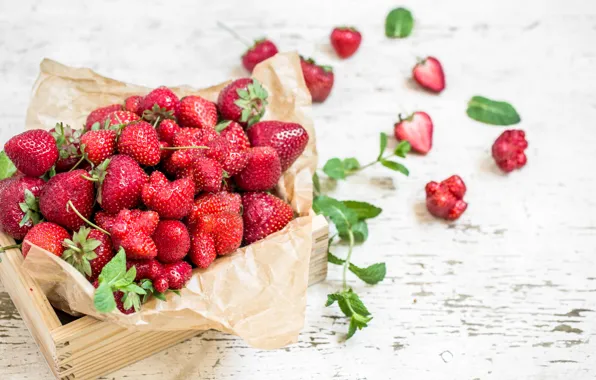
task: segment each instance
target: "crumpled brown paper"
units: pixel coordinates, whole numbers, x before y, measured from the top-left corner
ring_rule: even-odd
[[[298,122],[309,132],[310,140],[305,152],[283,176],[278,185],[278,194],[290,202],[298,217],[283,230],[232,254],[218,259],[206,270],[195,269],[192,278],[180,296],[170,293],[165,302],[154,299],[145,304],[140,312],[127,316],[116,311],[108,314],[99,314],[93,307],[93,287],[75,268],[39,247],[32,247],[23,264],[28,273],[37,281],[53,305],[72,314],[81,313],[134,329],[145,330],[198,330],[215,329],[242,337],[249,344],[257,348],[274,349],[296,342],[304,323],[309,263],[312,246],[311,223],[312,187],[311,176],[316,167],[317,157],[313,125],[309,114],[311,99],[303,79],[298,55],[294,53],[279,54],[257,66],[252,74],[269,92],[269,103],[264,119]],[[103,77],[89,69],[68,67],[47,59],[41,63],[41,73],[34,87],[32,99],[27,114],[26,129],[51,129],[59,120],[77,128],[83,125],[89,112],[101,106],[122,102],[127,96],[148,93],[150,89]],[[215,102],[225,83],[208,89],[198,90],[185,86],[172,89],[180,96],[197,94]]]

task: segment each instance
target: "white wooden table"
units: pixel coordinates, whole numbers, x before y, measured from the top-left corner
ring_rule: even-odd
[[[22,128],[30,91],[43,56],[69,64],[92,67],[104,75],[151,86],[186,83],[202,87],[244,74],[238,61],[243,47],[215,25],[219,19],[249,38],[267,35],[283,50],[296,50],[335,66],[336,84],[329,101],[313,108],[322,159],[355,155],[362,163],[375,158],[379,131],[390,132],[398,111],[426,110],[435,121],[434,148],[427,157],[411,156],[405,161],[412,174],[407,178],[378,166],[341,184],[331,194],[339,198],[365,200],[381,206],[385,211],[370,223],[370,240],[355,251],[354,261],[362,265],[384,260],[389,268],[385,282],[373,287],[351,280],[375,317],[370,326],[347,343],[341,341],[347,327],[337,308],[324,308],[326,294],[340,287],[340,267],[331,267],[328,281],[309,289],[307,325],[297,345],[271,352],[251,349],[239,339],[211,331],[107,377],[169,380],[196,379],[469,379],[587,379],[596,377],[596,176],[592,167],[596,159],[596,3],[592,0],[545,1],[541,0],[441,1],[276,1],[178,2],[138,1],[118,2],[18,1],[0,0],[0,136],[1,144]],[[520,112],[529,143],[527,168],[507,176],[497,171],[490,156],[490,145],[503,129],[480,124],[465,117],[466,101],[475,94],[510,101]],[[0,379],[50,379],[50,373],[23,323],[0,284]],[[469,208],[458,222],[449,224],[430,218],[425,209],[423,186],[430,180],[441,180],[456,172],[467,182]],[[407,80],[416,56],[435,55],[443,61],[448,87],[439,97],[419,91]],[[354,58],[340,62],[331,52],[327,39],[333,25],[354,24],[363,31],[364,43]],[[417,18],[413,36],[404,40],[385,39],[382,26],[387,11],[400,4],[409,7]]]

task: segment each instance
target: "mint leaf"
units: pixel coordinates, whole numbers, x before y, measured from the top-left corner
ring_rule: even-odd
[[[382,156],[387,146],[388,138],[387,136],[383,131],[380,135],[380,151],[378,156],[377,161],[380,161],[382,158]]]
[[[351,308],[354,312],[363,316],[369,316],[370,313],[360,299],[358,295],[354,293],[352,289],[347,290],[349,291],[342,292],[344,299],[350,304]]]
[[[353,314],[351,318],[348,333],[346,340],[350,339],[355,333],[357,330],[361,330],[366,327],[368,327],[368,322],[372,321],[372,317],[364,316],[357,314]]]
[[[413,16],[409,10],[400,7],[392,10],[386,17],[385,26],[385,33],[387,37],[392,38],[402,38],[406,37],[410,35],[413,28],[414,22]]]
[[[343,163],[339,158],[332,158],[326,162],[323,168],[323,172],[329,177],[337,180],[340,179],[345,179],[346,175]]]
[[[361,243],[367,240],[368,236],[368,229],[367,224],[365,221],[361,220],[357,222],[357,223],[353,225],[352,230],[354,237],[355,242],[360,243]],[[341,236],[343,237],[341,238],[345,240],[345,237]]]
[[[363,220],[377,217],[382,211],[382,209],[371,204],[366,202],[349,200],[347,201],[343,201],[342,203],[357,214],[358,219]]]
[[[385,263],[377,263],[369,266],[365,268],[361,268],[355,265],[350,264],[349,270],[353,273],[360,279],[366,283],[372,285],[376,284],[380,282],[385,278],[386,274],[386,267]]]
[[[344,169],[346,172],[350,172],[360,168],[360,164],[358,160],[356,158],[350,157],[352,158],[347,158],[342,161]]]
[[[397,162],[389,160],[382,160],[381,163],[384,166],[394,171],[400,172],[401,173],[407,176],[409,175],[409,172],[407,168],[403,165]]]
[[[10,159],[8,157],[4,151],[0,151],[0,180],[5,179],[11,177],[15,174],[17,169]]]
[[[504,101],[496,101],[480,96],[474,96],[468,103],[467,114],[469,117],[477,121],[493,125],[505,126],[519,123],[521,120],[520,116],[512,105]]]
[[[126,274],[126,257],[124,249],[121,248],[114,258],[104,266],[98,278],[101,287],[102,283],[107,283],[110,287],[119,280],[123,278]]]
[[[326,303],[325,306],[328,307],[332,305],[337,301],[341,311],[343,312],[345,316],[350,317],[351,317],[352,313],[346,299],[344,295],[344,293],[334,293],[332,294],[328,294],[328,298]]]
[[[315,172],[312,178],[313,183],[313,187],[315,195],[316,195],[320,194],[321,190],[320,180],[318,174]]]
[[[343,203],[333,198],[323,195],[322,195],[315,198],[313,202],[313,209],[317,214],[321,214],[329,218],[334,224],[338,232],[341,235],[347,234],[354,224],[358,223],[358,218],[355,212],[346,207]]]
[[[108,313],[112,311],[116,308],[116,303],[111,287],[108,283],[104,282],[95,290],[94,299],[94,305],[97,311],[101,313]]]
[[[328,252],[328,262],[337,265],[341,265],[346,261],[342,259],[341,259],[330,252]]]
[[[408,153],[409,153],[411,149],[411,144],[407,141],[401,141],[396,147],[394,151],[394,154],[399,157],[405,158],[407,154]]]

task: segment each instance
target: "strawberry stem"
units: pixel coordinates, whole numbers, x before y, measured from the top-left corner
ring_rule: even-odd
[[[0,252],[3,252],[12,249],[19,249],[21,248],[21,244],[14,244],[16,245],[11,245],[3,247],[0,247]]]
[[[70,172],[75,170],[82,162],[83,161],[85,160],[86,156],[84,153],[79,160],[77,162],[69,171]]]
[[[347,274],[350,264],[350,262],[354,245],[354,235],[352,229],[350,229],[352,228],[348,229],[349,245],[348,253],[344,263],[343,274],[342,278],[343,286],[343,290],[346,291],[348,290],[347,281]]]
[[[99,180],[98,178],[95,178],[84,175],[81,175],[81,177],[89,181],[96,182],[100,181]]]
[[[235,31],[231,28],[219,21],[217,21],[217,25],[221,28],[227,31],[239,41],[244,44],[247,48],[251,48],[252,44],[248,42],[245,38],[240,35]]]
[[[69,208],[72,208],[73,212],[80,218],[88,224],[96,229],[109,236],[112,235],[107,231],[105,230],[91,222],[80,213],[73,204],[71,200],[69,200],[67,204],[67,212]]]

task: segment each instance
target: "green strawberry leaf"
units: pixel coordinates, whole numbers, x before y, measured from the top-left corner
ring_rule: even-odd
[[[215,127],[216,132],[220,133],[222,131],[226,128],[228,127],[231,122],[231,121],[227,120],[229,121],[223,121],[217,124]]]
[[[112,289],[110,285],[106,282],[104,282],[95,290],[94,299],[94,305],[97,311],[101,313],[108,313],[116,309],[116,303]]]
[[[354,211],[357,215],[358,219],[363,220],[377,217],[382,211],[382,209],[371,204],[363,201],[357,201],[349,200],[347,201],[341,201],[345,206]]]
[[[407,168],[403,165],[397,162],[389,160],[382,160],[381,163],[384,166],[394,171],[400,172],[401,173],[407,176],[409,175],[409,172]]]
[[[411,149],[411,144],[407,141],[401,141],[396,147],[394,151],[394,154],[399,157],[405,158],[407,154],[408,153],[409,153]]]
[[[520,116],[512,105],[504,101],[496,101],[480,96],[474,96],[468,103],[467,114],[469,117],[477,121],[492,125],[505,126],[516,124],[520,122],[521,120]]]
[[[153,292],[153,296],[158,299],[162,301],[167,301],[166,295],[163,293],[157,292]]]
[[[404,8],[396,8],[389,12],[386,18],[385,23],[385,33],[387,37],[392,38],[404,38],[410,35],[412,31],[414,24],[414,20],[412,15],[410,11]]]
[[[11,177],[15,174],[17,170],[15,166],[12,162],[8,157],[4,151],[0,151],[0,180],[5,179]]]
[[[373,285],[378,283],[384,279],[386,275],[386,267],[385,263],[377,263],[369,266],[365,268],[361,268],[355,265],[350,264],[349,270],[353,273],[360,279],[366,283]]]
[[[380,135],[380,151],[377,160],[378,161],[382,159],[382,156],[387,146],[388,140],[388,138],[386,134],[382,132]]]

